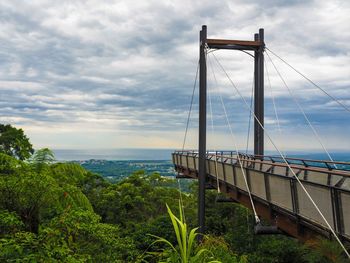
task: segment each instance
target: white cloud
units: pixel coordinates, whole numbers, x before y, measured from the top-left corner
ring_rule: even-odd
[[[31,1],[5,0],[0,3],[0,39],[2,46],[0,53],[0,121],[24,127],[33,138],[34,144],[52,147],[84,147],[84,139],[91,142],[90,147],[164,146],[174,147],[181,139],[192,88],[198,56],[198,33],[202,24],[208,24],[208,36],[215,38],[251,39],[259,27],[264,27],[267,46],[276,52],[334,96],[346,102],[350,99],[350,51],[349,47],[350,33],[348,29],[350,4],[345,1],[241,1],[150,1],[96,1],[63,1],[35,0]],[[324,133],[325,139],[332,136],[330,130],[348,118],[336,105],[285,65],[272,56],[281,73],[312,119]],[[253,60],[245,54],[228,51],[219,51],[215,53],[245,98],[250,100],[253,70]],[[295,107],[282,83],[266,56],[272,88],[281,117],[281,123],[285,130],[293,129],[297,120],[303,122],[296,114]],[[216,75],[221,92],[228,106],[230,117],[238,128],[247,126],[247,111],[221,70],[215,65]],[[266,87],[266,125],[274,125],[271,103],[271,94]],[[296,137],[299,143],[291,142],[286,147],[302,146],[308,139],[308,135],[302,132]],[[211,89],[217,87],[209,68],[208,73],[208,84]],[[224,122],[217,110],[219,129],[224,129]],[[243,128],[237,130],[241,139],[245,136]],[[347,135],[340,133],[337,137],[347,140]],[[213,101],[218,102],[218,97],[213,94]],[[222,138],[227,138],[227,132],[222,132]],[[217,145],[225,144],[223,139]],[[196,145],[195,135],[192,145]],[[324,109],[328,105],[330,110]]]

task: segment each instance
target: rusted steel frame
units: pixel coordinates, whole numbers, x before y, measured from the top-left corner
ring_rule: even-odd
[[[208,45],[210,49],[223,50],[239,50],[247,53],[253,57],[255,56],[253,55],[252,55],[245,51],[254,51],[258,49],[257,47],[244,46],[240,45],[220,45],[210,44],[212,45]]]
[[[258,48],[263,44],[259,41],[254,41],[236,40],[218,39],[207,39],[207,43],[210,48],[213,45],[221,46],[230,45],[236,45],[244,47],[249,47]]]

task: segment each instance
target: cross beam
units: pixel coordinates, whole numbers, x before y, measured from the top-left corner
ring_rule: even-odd
[[[207,44],[209,48],[218,49],[223,49],[242,50],[258,50],[264,43],[259,41],[255,41],[235,40],[215,39],[207,39]]]

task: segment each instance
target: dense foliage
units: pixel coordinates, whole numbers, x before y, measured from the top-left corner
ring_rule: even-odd
[[[0,262],[181,262],[180,250],[189,244],[190,236],[181,235],[185,243],[179,243],[179,235],[176,231],[175,221],[178,229],[192,234],[192,240],[195,235],[191,230],[197,226],[196,210],[197,206],[196,196],[197,186],[193,183],[191,192],[182,192],[183,212],[174,214],[170,211],[177,211],[180,194],[173,179],[166,178],[156,173],[148,174],[140,171],[116,183],[111,183],[100,176],[86,170],[77,163],[57,163],[50,149],[43,149],[38,151],[29,159],[25,161],[0,152]],[[254,236],[253,231],[253,217],[247,209],[237,204],[215,203],[216,191],[207,191],[206,198],[208,235],[199,246],[191,240],[191,252],[187,253],[188,262],[209,262],[215,259],[224,262],[322,262],[345,262],[340,249],[332,242],[323,240],[304,245],[291,238],[284,236]],[[156,242],[160,240],[167,242]]]
[[[34,151],[32,145],[29,141],[28,137],[24,133],[22,129],[18,129],[8,124],[4,125],[5,124],[0,124],[0,153],[4,153],[19,159],[22,160],[28,159]]]

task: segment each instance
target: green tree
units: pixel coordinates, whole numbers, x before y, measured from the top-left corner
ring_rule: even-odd
[[[27,137],[24,133],[22,129],[18,129],[9,125],[0,124],[0,152],[7,154],[16,158],[22,160],[28,159],[34,151],[32,145]]]
[[[0,210],[0,235],[2,234],[6,234],[18,232],[18,231],[23,229],[24,225],[16,213],[13,212],[11,213],[6,210]]]
[[[33,169],[32,165],[9,156],[0,153],[0,208],[12,212],[16,212],[23,222],[27,231],[38,233],[40,224],[49,220],[61,213],[68,207],[76,208],[80,208],[92,211],[93,210],[90,202],[84,194],[78,184],[84,174],[82,173],[75,176],[79,179],[72,179],[75,177],[73,171],[79,171],[76,166],[57,166],[56,164],[51,167],[48,165],[38,173],[37,169]],[[55,174],[57,167],[61,167],[60,172]],[[87,172],[79,166],[86,174]]]
[[[52,163],[55,161],[55,157],[54,154],[50,149],[46,148],[43,148],[36,151],[35,152],[31,158],[30,161],[34,166],[37,172],[41,172],[44,168],[46,168]]]

